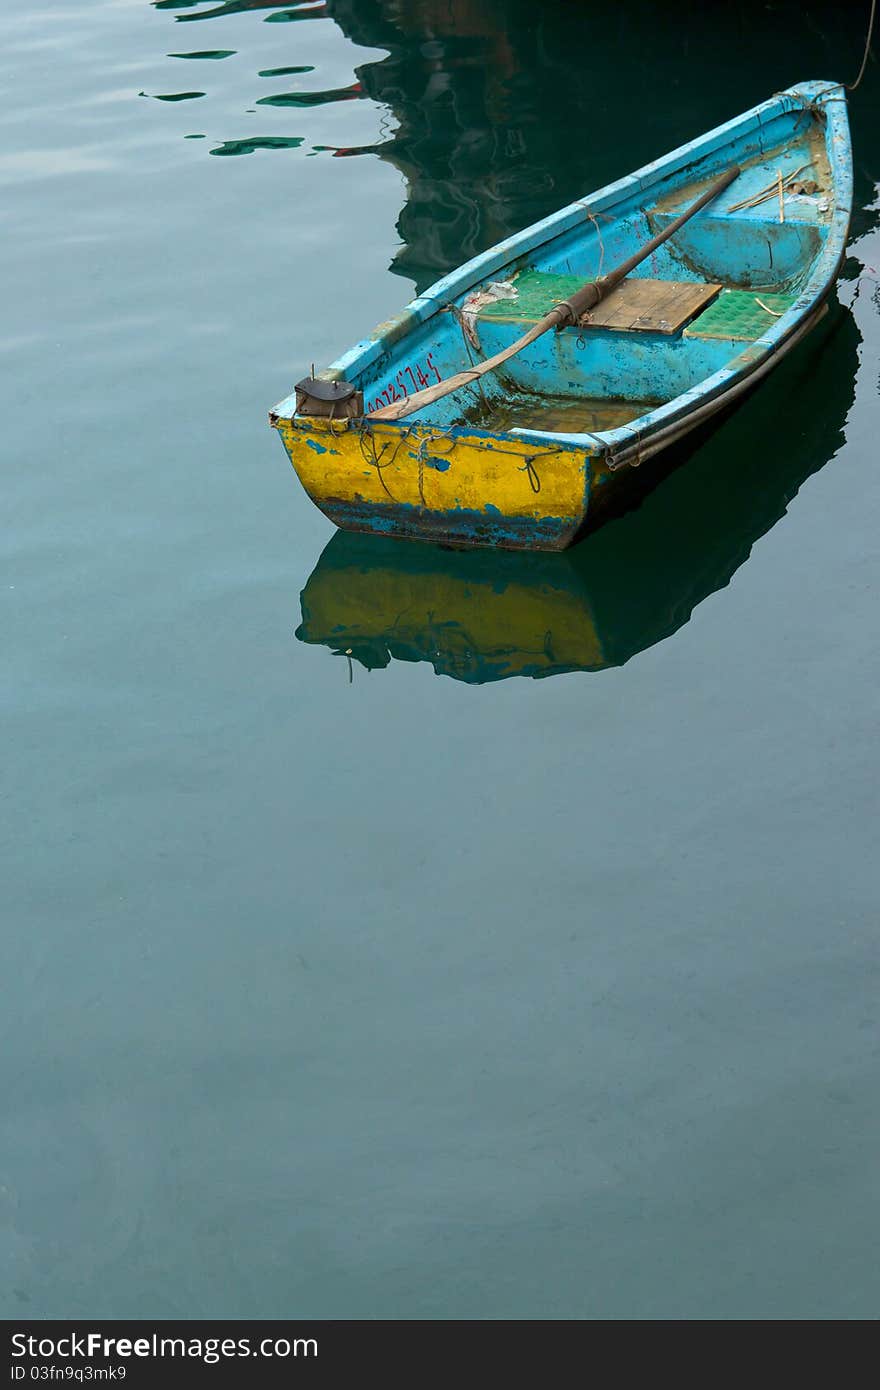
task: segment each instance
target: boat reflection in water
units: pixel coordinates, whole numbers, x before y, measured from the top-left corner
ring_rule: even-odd
[[[835,305],[824,323],[763,388],[703,442],[696,441],[686,452],[672,451],[662,473],[654,469],[653,480],[662,482],[643,504],[562,554],[448,550],[431,545],[339,532],[329,541],[301,595],[302,621],[295,635],[303,642],[322,645],[369,670],[387,667],[392,660],[430,663],[436,672],[474,685],[515,676],[541,677],[617,666],[678,630],[704,598],[725,585],[750,553],[753,544],[781,518],[803,482],[832,458],[842,441],[847,410],[852,402],[858,332],[850,313]],[[783,422],[792,401],[800,402],[800,413]]]

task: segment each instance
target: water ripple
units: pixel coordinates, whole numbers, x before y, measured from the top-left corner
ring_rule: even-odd
[[[227,50],[220,49],[214,50],[195,51],[184,53],[168,53],[168,57],[191,60],[220,60],[235,55],[236,50]]]
[[[142,91],[138,95],[151,97],[152,99],[165,102],[177,102],[195,99],[205,97],[206,93],[202,91],[188,91],[179,93],[159,94],[147,93]]]
[[[326,4],[318,3],[307,7],[303,7],[291,10],[284,10],[266,17],[265,22],[275,22],[279,23],[294,22],[309,18],[322,17],[326,12]]]
[[[301,20],[327,18],[331,12],[326,0],[312,0],[308,3],[293,4],[286,0],[208,0],[208,8],[202,8],[206,0],[153,0],[153,9],[160,11],[180,11],[172,16],[175,22],[254,15],[252,22],[262,20],[278,23],[296,23]],[[352,69],[350,80],[334,85],[328,83],[311,90],[292,84],[292,89],[257,97],[241,91],[241,67],[228,70],[237,92],[238,109],[242,115],[254,114],[258,107],[271,107],[281,111],[287,108],[303,111],[340,105],[364,99],[367,95]],[[277,134],[218,139],[225,131],[214,129],[206,134],[179,130],[177,138],[191,140],[207,138],[213,141],[209,153],[223,156],[253,153],[259,150],[295,150],[306,144],[307,135],[284,133],[283,128]],[[277,52],[276,65],[258,68],[256,79],[301,78],[317,71],[315,62],[298,61],[299,53],[286,54],[276,42],[264,56],[270,58]],[[175,91],[170,81],[168,91],[140,93],[169,104],[210,96],[216,99],[227,84],[225,75],[214,91]],[[240,54],[242,49],[217,48],[167,53],[167,59],[213,62]],[[353,132],[348,140],[338,140],[336,145],[312,143],[305,153],[314,153],[362,145]],[[315,130],[312,135],[313,140],[329,132]],[[313,47],[310,43],[305,57],[312,56]],[[364,141],[363,148],[373,148]]]
[[[213,18],[220,18],[242,13],[264,10],[276,10],[280,12],[266,17],[271,22],[290,22],[323,16],[326,12],[326,0],[317,0],[313,3],[290,7],[289,0],[226,0],[212,9],[193,14],[175,15],[177,22],[188,22]],[[155,9],[162,10],[192,9],[203,0],[154,0]]]
[[[260,70],[257,75],[262,78],[277,77],[289,75],[296,75],[314,71],[314,65],[303,65],[299,66],[291,66]]]
[[[225,156],[247,155],[259,150],[292,149],[297,148],[303,144],[303,137],[260,136],[241,139],[224,141],[220,146],[213,148],[208,152],[212,155]],[[192,136],[186,138],[202,138]]]
[[[286,107],[312,107],[337,102],[361,99],[365,94],[359,82],[348,87],[310,92],[295,91],[276,94],[261,98],[256,103],[261,106]]]

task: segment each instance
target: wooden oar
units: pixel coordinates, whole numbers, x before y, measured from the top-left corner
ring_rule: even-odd
[[[371,412],[365,417],[371,421],[398,420],[474,382],[488,372],[496,369],[549,330],[577,324],[582,316],[619,285],[624,278],[692,217],[727,188],[741,172],[738,166],[733,166],[684,212],[622,264],[600,279],[588,283],[566,300],[560,302],[525,334],[511,345],[483,362],[399,401]]]

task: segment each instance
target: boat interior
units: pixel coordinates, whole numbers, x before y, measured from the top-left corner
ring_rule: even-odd
[[[447,429],[461,425],[495,434],[515,429],[581,435],[618,429],[696,386],[739,355],[793,305],[824,246],[834,209],[834,191],[823,118],[807,105],[770,118],[753,137],[704,157],[697,146],[694,164],[654,186],[652,202],[635,179],[634,186],[602,212],[582,203],[584,216],[556,231],[550,221],[546,239],[510,259],[490,276],[463,289],[453,306],[433,315],[401,339],[364,385],[367,411],[389,403],[388,377],[410,392],[497,353],[518,339],[559,301],[622,262],[691,205],[726,168],[737,162],[742,171],[733,184],[674,234],[595,308],[582,326],[547,332],[475,387],[460,390],[411,415],[408,420]]]

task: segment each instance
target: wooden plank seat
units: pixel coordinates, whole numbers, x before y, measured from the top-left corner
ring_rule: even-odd
[[[721,285],[692,281],[681,282],[632,277],[625,280],[592,310],[582,324],[583,330],[599,328],[624,332],[649,332],[673,336],[714,300],[721,290]],[[479,311],[479,321],[514,321],[525,324],[537,322],[558,302],[567,298],[583,285],[583,277],[551,274],[529,270],[518,275],[513,283],[517,292],[516,298],[493,300]]]

